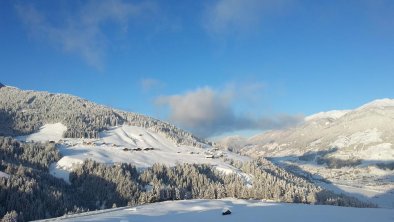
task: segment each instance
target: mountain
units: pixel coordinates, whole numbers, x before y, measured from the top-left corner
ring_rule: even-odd
[[[310,152],[316,152],[336,149],[336,151],[330,153],[330,157],[336,157],[344,160],[357,159],[376,161],[385,160],[394,160],[394,156],[390,155],[386,156],[379,155],[384,147],[388,147],[388,151],[392,150],[390,145],[394,143],[394,100],[385,99],[381,100],[377,100],[362,106],[354,110],[339,111],[335,111],[320,113],[306,117],[303,124],[294,128],[267,132],[253,137],[246,141],[251,144],[243,148],[246,150],[254,150],[265,156],[276,156],[293,155],[298,156]],[[374,150],[380,152],[373,152]]]
[[[262,156],[267,157],[278,164],[292,170],[297,173],[313,178],[334,184],[336,188],[381,200],[384,206],[394,207],[394,203],[387,197],[393,198],[394,182],[394,99],[379,99],[371,102],[353,110],[339,110],[323,112],[306,117],[304,123],[298,126],[282,130],[269,131],[246,139],[241,144],[227,146],[230,149],[237,150],[241,153],[254,157]],[[227,142],[218,141],[226,147]]]
[[[4,86],[1,82],[0,84],[0,88],[4,87],[5,85]]]
[[[102,209],[130,206],[139,206],[143,204],[171,200],[198,199],[219,199],[229,197],[248,199],[267,199],[277,202],[290,202],[312,204],[324,204],[359,207],[377,207],[374,204],[341,194],[337,194],[315,184],[303,177],[297,176],[273,164],[265,158],[255,160],[213,146],[187,132],[177,128],[171,124],[142,115],[113,109],[70,95],[22,90],[8,86],[0,88],[0,201],[0,216],[6,221],[28,221]],[[228,142],[234,144],[234,140]]]
[[[0,87],[0,123],[0,135],[5,136],[16,136],[28,134],[38,131],[45,123],[63,123],[67,128],[64,133],[64,137],[77,138],[97,138],[100,132],[111,127],[126,124],[146,128],[163,135],[178,144],[183,145],[189,145],[202,147],[205,146],[205,141],[194,136],[190,133],[180,129],[168,123],[146,116],[134,113],[117,110],[112,108],[96,104],[87,100],[78,97],[65,94],[56,94],[45,92],[26,90],[22,90],[12,87]]]

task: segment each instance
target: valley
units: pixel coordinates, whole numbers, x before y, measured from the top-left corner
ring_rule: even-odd
[[[137,210],[152,209],[156,202],[169,201],[162,204],[185,214],[178,218],[173,218],[173,212],[164,207],[159,219],[179,220],[194,216],[196,212],[182,209],[190,204],[194,210],[205,204],[212,205],[213,209],[228,207],[240,212],[239,216],[226,217],[234,221],[250,213],[257,216],[276,205],[281,212],[292,212],[293,208],[303,211],[315,210],[331,214],[335,208],[340,213],[343,209],[316,205],[335,205],[346,207],[340,215],[344,215],[353,208],[393,208],[392,194],[393,180],[391,165],[392,155],[390,125],[386,126],[388,114],[376,113],[382,107],[374,105],[371,112],[367,105],[368,114],[363,114],[358,111],[352,116],[352,111],[337,112],[307,117],[301,125],[281,131],[272,131],[246,139],[239,137],[229,137],[217,142],[210,142],[199,138],[168,123],[145,116],[126,112],[95,104],[77,97],[67,95],[33,91],[26,91],[10,87],[1,87],[0,91],[4,96],[0,98],[1,111],[4,124],[0,127],[2,156],[1,175],[2,197],[12,200],[13,204],[0,209],[4,213],[13,206],[21,211],[25,220],[50,218],[65,215],[61,220],[105,220],[139,218],[143,221],[148,220]],[[27,195],[23,192],[12,193],[12,189],[35,190],[26,201],[35,201],[34,208],[13,201]],[[212,210],[202,208],[198,211],[203,218],[213,214]],[[57,112],[58,107],[74,106],[73,110]],[[355,125],[348,125],[348,120],[338,121],[345,117],[351,118]],[[284,220],[289,218],[271,215],[271,219]],[[53,210],[42,208],[52,202]],[[386,112],[391,112],[391,105],[385,105]],[[41,186],[51,191],[48,197]],[[372,215],[378,213],[379,209],[371,210]],[[373,118],[366,123],[364,117]],[[388,220],[384,212],[382,221]],[[50,109],[43,109],[39,107],[53,107]]]

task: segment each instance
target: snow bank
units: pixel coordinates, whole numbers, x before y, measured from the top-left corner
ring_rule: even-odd
[[[365,208],[349,208],[333,206],[322,206],[316,205],[294,204],[276,203],[253,200],[225,199],[219,200],[193,200],[171,201],[149,204],[136,207],[130,207],[91,212],[78,215],[73,215],[53,220],[74,221],[122,221],[145,222],[202,222],[200,221],[208,222],[212,221],[217,222],[223,221],[230,222],[266,221],[285,222],[291,221],[298,222],[326,222],[355,221],[360,222],[373,221],[386,222],[393,221],[394,210],[387,209]],[[222,214],[222,210],[227,208],[231,210],[232,214],[224,216]]]

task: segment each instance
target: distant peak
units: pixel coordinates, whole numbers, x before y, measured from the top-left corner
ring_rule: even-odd
[[[327,119],[327,118],[336,120],[349,113],[350,112],[354,111],[358,111],[368,109],[381,108],[390,107],[394,107],[394,99],[386,98],[382,99],[380,99],[374,100],[359,107],[359,108],[352,110],[334,110],[326,112],[321,112],[305,117],[304,121],[311,121],[321,119]]]
[[[349,110],[331,110],[333,111],[323,112],[318,113],[305,117],[305,121],[309,121],[313,120],[326,118],[337,119],[341,118],[343,116],[349,112],[351,111]]]
[[[0,81],[0,88],[4,87],[6,85],[3,85]]]
[[[358,110],[370,108],[379,108],[390,107],[394,107],[394,99],[385,98],[383,99],[378,99],[368,103],[358,108]]]

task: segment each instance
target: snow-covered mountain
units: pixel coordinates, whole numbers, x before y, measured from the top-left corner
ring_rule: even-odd
[[[119,206],[138,206],[130,209],[139,209],[140,204],[171,200],[196,199],[201,198],[210,199],[230,197],[250,199],[267,199],[277,202],[290,202],[314,204],[325,204],[358,207],[376,207],[368,201],[362,202],[354,198],[341,194],[336,194],[276,166],[266,159],[262,158],[257,160],[218,148],[168,123],[138,114],[121,111],[96,104],[74,96],[22,90],[8,86],[0,88],[0,202],[7,203],[0,208],[0,216],[9,219],[29,220],[46,218]],[[241,148],[245,140],[240,137],[227,140],[227,143]],[[203,200],[209,205],[215,202]],[[72,221],[81,219],[77,215]],[[381,136],[375,129],[374,135]],[[231,200],[235,205],[238,200]],[[167,218],[163,215],[161,222]],[[248,208],[249,203],[244,202]]]
[[[188,145],[201,147],[205,146],[206,141],[196,137],[190,133],[178,128],[171,124],[143,115],[119,110],[97,104],[75,96],[64,94],[55,94],[46,92],[26,90],[21,90],[17,88],[8,86],[0,88],[0,136],[16,136],[33,133],[39,130],[44,124],[62,123],[68,128],[63,134],[64,137],[75,138],[98,138],[100,132],[111,127],[127,124],[144,128],[149,129],[162,135],[180,145]]]
[[[349,110],[331,110],[333,111],[323,112],[322,112],[305,117],[305,121],[309,121],[326,118],[335,119],[337,119],[343,116],[349,112],[351,111]]]
[[[357,193],[381,201],[384,206],[394,207],[394,170],[394,99],[379,99],[371,102],[353,110],[339,110],[323,112],[306,117],[304,123],[296,127],[282,130],[276,130],[263,133],[244,140],[242,146],[238,143],[227,145],[230,149],[238,150],[242,153],[253,157],[260,156],[269,157],[275,162],[286,166],[294,171],[313,178],[331,182],[338,188],[353,193]],[[228,139],[223,142],[218,141],[226,146]]]
[[[262,155],[268,156],[303,155],[308,152],[316,152],[336,149],[336,151],[330,153],[330,157],[336,157],[344,160],[353,159],[359,159],[371,161],[386,161],[394,160],[394,149],[389,148],[394,141],[394,100],[385,99],[373,101],[354,110],[338,111],[333,111],[312,115],[305,118],[305,123],[297,127],[284,130],[271,131],[253,137],[247,140],[248,145],[243,150],[255,151]],[[382,150],[386,150],[388,146],[388,152],[393,151],[390,155],[382,155]]]
[[[183,163],[208,164],[213,165],[218,170],[229,173],[236,173],[247,178],[238,170],[221,159],[230,158],[236,160],[249,160],[249,157],[242,157],[226,151],[220,151],[212,147],[203,140],[196,137],[191,134],[168,123],[143,115],[121,111],[96,104],[86,100],[70,95],[24,90],[12,87],[2,87],[0,91],[0,135],[14,136],[21,141],[47,142],[52,141],[57,143],[62,158],[50,167],[51,174],[68,182],[69,173],[86,159],[91,159],[101,163],[113,164],[118,163],[130,163],[139,168],[147,168],[156,163],[160,163],[170,166]]]

